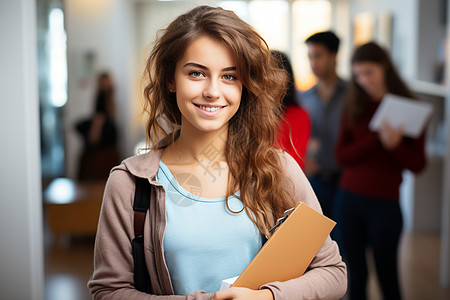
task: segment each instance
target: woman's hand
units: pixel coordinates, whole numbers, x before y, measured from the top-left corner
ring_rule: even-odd
[[[379,137],[383,146],[388,150],[392,150],[396,148],[401,143],[403,136],[404,129],[401,127],[397,129],[392,128],[387,122],[383,122],[382,125],[381,129],[379,132]]]
[[[96,146],[101,142],[101,138],[104,122],[105,124],[106,119],[105,115],[100,113],[97,113],[93,119],[88,134],[88,141],[90,146]]]
[[[256,290],[252,290],[247,288],[237,287],[232,287],[225,290],[219,291],[214,294],[214,300],[274,300],[272,292],[268,289]]]

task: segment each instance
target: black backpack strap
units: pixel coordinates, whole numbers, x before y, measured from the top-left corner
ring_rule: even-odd
[[[135,236],[132,242],[132,246],[134,265],[134,281],[136,290],[147,293],[151,293],[150,279],[145,260],[144,241],[144,225],[145,217],[150,205],[151,185],[146,178],[135,177],[136,181],[136,186],[133,205],[134,215],[134,228]]]

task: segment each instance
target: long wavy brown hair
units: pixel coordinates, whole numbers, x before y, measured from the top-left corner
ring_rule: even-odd
[[[394,66],[387,52],[377,44],[373,42],[370,42],[358,47],[354,52],[351,60],[351,64],[362,62],[371,62],[383,66],[385,76],[385,84],[389,93],[411,98],[415,98],[413,94],[402,80]],[[343,111],[346,117],[354,123],[361,119],[367,113],[371,98],[365,91],[356,81],[354,74],[352,73],[348,94],[344,103]]]
[[[229,122],[225,153],[225,157],[230,171],[228,181],[228,197],[240,189],[240,198],[248,215],[262,233],[267,235],[271,219],[281,216],[293,203],[290,193],[284,186],[284,179],[279,150],[274,148],[277,137],[277,130],[282,113],[281,100],[286,92],[287,82],[286,72],[278,68],[278,63],[271,56],[268,46],[262,37],[249,25],[236,16],[232,11],[206,6],[199,6],[175,19],[166,29],[160,31],[147,62],[144,78],[148,81],[144,90],[144,112],[147,116],[146,131],[147,143],[150,149],[159,149],[158,141],[164,137],[168,146],[177,139],[176,132],[181,124],[181,113],[177,106],[175,93],[170,93],[168,84],[173,80],[176,64],[189,44],[198,37],[205,35],[216,39],[232,50],[237,60],[237,71],[243,86],[240,108]]]

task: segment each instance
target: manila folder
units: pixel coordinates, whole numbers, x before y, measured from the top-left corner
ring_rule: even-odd
[[[244,287],[257,290],[261,285],[276,281],[286,281],[301,276],[305,271],[311,262],[336,223],[308,206],[302,201],[284,222],[269,239],[234,283],[232,287]]]

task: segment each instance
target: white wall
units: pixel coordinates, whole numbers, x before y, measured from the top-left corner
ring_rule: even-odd
[[[442,8],[441,1],[435,0],[432,1],[428,0],[419,0],[419,9],[420,13],[419,18],[419,32],[418,30],[420,44],[419,42],[417,46],[418,48],[418,70],[420,70],[417,75],[417,79],[430,82],[434,81],[434,67],[437,61],[438,49],[441,40],[445,35],[445,30],[446,32],[445,24],[442,24]]]
[[[418,34],[418,21],[419,11],[418,0],[379,0],[375,1],[371,0],[344,0],[349,2],[350,12],[350,20],[353,20],[356,14],[363,12],[372,12],[376,17],[381,13],[390,13],[393,18],[392,45],[392,56],[395,63],[403,77],[408,80],[417,78],[417,68]],[[343,20],[347,22],[348,20]]]
[[[198,1],[170,2],[165,2],[148,1],[144,2],[137,2],[135,6],[136,12],[136,27],[138,47],[138,51],[142,51],[148,48],[149,44],[155,40],[157,31],[168,26],[171,21],[177,16],[185,12],[194,7]]]
[[[441,243],[441,282],[445,287],[450,287],[450,184],[448,184],[450,181],[450,123],[450,74],[450,66],[447,65],[447,83],[446,106],[445,111],[447,123],[446,125],[447,135],[447,153],[444,165],[443,186],[442,212]],[[450,26],[449,24],[447,32],[450,33]],[[447,34],[447,37],[450,38],[450,34]]]
[[[137,56],[141,59],[138,63],[138,71],[141,72],[145,62],[144,60],[150,45],[155,39],[158,30],[166,28],[173,19],[183,13],[184,13],[198,5],[204,4],[208,4],[213,6],[218,5],[219,1],[211,0],[197,1],[136,1],[135,8],[136,11],[135,28],[137,36],[136,38],[137,44],[136,50]]]
[[[446,122],[447,150],[446,159],[444,165],[443,185],[442,218],[441,247],[441,264],[440,262],[441,270],[440,274],[441,276],[441,284],[446,287],[450,287],[450,184],[448,184],[450,181],[450,54],[447,50],[446,80],[446,88],[447,86],[445,109]],[[447,40],[447,45],[450,45],[450,0],[447,0]]]
[[[96,76],[99,71],[106,70],[111,72],[116,84],[116,115],[119,128],[120,149],[123,157],[131,156],[136,139],[136,131],[134,123],[136,108],[135,89],[136,73],[134,69],[135,59],[134,1],[122,0],[69,0],[64,1],[65,23],[68,40],[68,101],[64,110],[66,135],[67,174],[70,178],[75,176],[78,168],[78,157],[82,148],[82,140],[74,129],[76,121],[89,116],[93,113],[94,95],[96,87]],[[84,57],[89,52],[94,53],[96,59],[92,70],[86,68]]]
[[[340,39],[340,45],[338,53],[337,70],[338,74],[345,79],[349,79],[350,75],[350,57],[353,50],[351,39],[352,35],[351,26],[350,9],[350,5],[348,0],[329,0],[332,4],[333,13],[332,14],[332,24],[331,26],[337,35]]]
[[[0,171],[0,293],[2,299],[20,300],[24,299],[39,300],[44,298],[43,245],[42,237],[43,231],[41,192],[38,99],[37,85],[36,14],[36,5],[34,0],[1,0],[0,5],[0,35],[2,39],[0,51],[0,83],[1,89],[0,134],[1,139],[0,156],[2,160]]]

